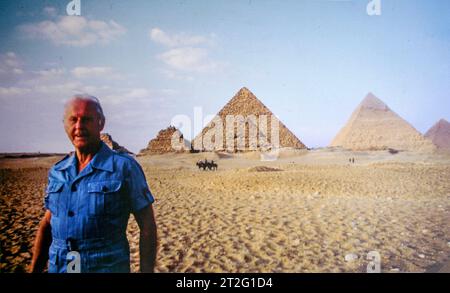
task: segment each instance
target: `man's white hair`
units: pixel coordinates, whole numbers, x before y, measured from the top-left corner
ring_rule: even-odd
[[[87,94],[77,94],[73,96],[65,103],[64,109],[66,110],[69,104],[75,100],[79,100],[88,101],[94,103],[97,112],[100,116],[101,120],[105,121],[105,117],[99,99],[94,96]]]

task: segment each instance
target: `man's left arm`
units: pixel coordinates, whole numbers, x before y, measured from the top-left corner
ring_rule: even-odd
[[[152,204],[150,204],[145,207],[134,213],[135,218],[138,224],[140,231],[140,266],[141,272],[148,273],[154,272],[154,268],[156,260],[157,242],[157,229],[153,209]]]

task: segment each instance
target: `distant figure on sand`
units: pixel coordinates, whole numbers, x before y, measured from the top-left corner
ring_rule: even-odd
[[[216,170],[218,169],[218,165],[212,160],[211,162],[208,162],[206,158],[204,161],[198,161],[196,164],[199,169],[203,169],[205,171],[207,167],[208,169],[209,170]]]
[[[48,272],[53,273],[78,272],[130,272],[130,251],[126,230],[130,213],[134,215],[140,230],[140,268],[142,272],[153,272],[156,258],[156,227],[152,205],[154,199],[147,185],[145,176],[139,164],[129,155],[111,150],[100,138],[100,134],[105,124],[105,119],[101,105],[97,98],[87,95],[76,95],[65,104],[63,121],[65,130],[76,151],[54,165],[49,172],[48,183],[45,199],[45,214],[39,226],[34,246],[30,272],[42,272],[45,268],[48,260]]]
[[[202,169],[202,167],[204,171],[206,166],[205,163],[206,162],[201,161],[198,161],[196,164],[199,169]]]
[[[213,159],[210,164],[210,168],[209,166],[210,169],[217,170],[218,166],[214,161]]]

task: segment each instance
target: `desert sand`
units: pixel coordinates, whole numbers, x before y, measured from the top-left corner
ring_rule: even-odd
[[[352,152],[339,149],[327,148],[315,150],[283,150],[278,160],[270,162],[261,161],[258,153],[221,154],[211,153],[185,154],[169,154],[137,157],[143,168],[155,199],[154,207],[158,228],[159,241],[156,272],[365,272],[368,264],[367,255],[370,251],[376,251],[381,255],[381,272],[421,272],[442,270],[450,259],[450,155],[446,153],[428,153],[400,152],[392,155],[387,151]],[[48,168],[61,157],[0,159],[0,212],[1,241],[0,268],[2,272],[23,272],[30,261],[32,244],[39,220],[43,213],[43,201]],[[139,271],[138,237],[139,233],[135,220],[130,216],[128,235],[131,243],[132,271]],[[199,171],[194,163],[203,158],[214,159],[219,165],[218,171]],[[356,163],[349,163],[349,158],[354,158]]]

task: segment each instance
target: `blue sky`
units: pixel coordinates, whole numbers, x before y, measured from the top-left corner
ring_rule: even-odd
[[[381,0],[381,16],[370,16],[365,12],[369,0],[329,1],[324,0],[284,1],[123,1],[81,0],[81,16],[67,16],[66,6],[70,1],[2,1],[0,5],[0,122],[0,152],[40,151],[45,152],[66,152],[72,148],[65,135],[61,121],[63,102],[73,94],[87,92],[101,99],[107,118],[106,130],[118,142],[135,152],[146,146],[159,130],[168,126],[175,115],[183,114],[193,117],[194,107],[201,107],[204,115],[217,113],[241,87],[246,86],[309,147],[327,146],[368,92],[372,92],[398,114],[423,133],[441,118],[450,119],[450,1]],[[186,133],[187,138],[198,133]]]

